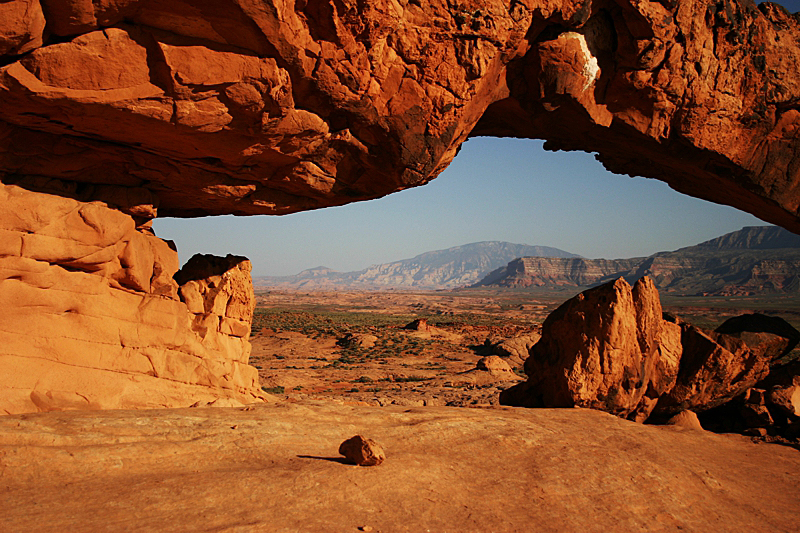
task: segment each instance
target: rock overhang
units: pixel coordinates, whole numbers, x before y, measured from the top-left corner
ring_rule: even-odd
[[[800,54],[798,18],[777,5],[730,2],[564,1],[371,2],[275,1],[88,2],[73,0],[22,0],[5,5],[0,40],[0,175],[3,181],[39,191],[102,201],[138,217],[281,214],[375,198],[430,181],[449,164],[461,144],[472,134],[546,139],[548,148],[592,151],[612,171],[661,179],[678,191],[739,208],[796,232],[800,231]]]

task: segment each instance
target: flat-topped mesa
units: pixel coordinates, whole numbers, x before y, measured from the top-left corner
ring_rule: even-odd
[[[549,148],[593,151],[611,171],[662,179],[681,192],[739,208],[800,233],[800,34],[799,19],[776,4],[709,0],[667,2],[619,0],[419,1],[185,0],[179,2],[58,0],[19,0],[0,7],[0,178],[27,187],[44,177],[61,179],[73,188],[85,183],[129,187],[145,198],[138,211],[185,217],[219,214],[280,214],[370,199],[431,181],[447,165],[470,134],[547,139]]]

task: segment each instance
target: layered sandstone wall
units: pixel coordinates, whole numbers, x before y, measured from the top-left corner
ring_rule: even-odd
[[[147,230],[147,225],[137,228],[133,218],[99,202],[86,202],[27,190],[14,186],[0,186],[0,275],[0,414],[82,408],[176,407],[228,397],[244,403],[256,400],[259,393],[257,370],[247,365],[253,301],[248,262],[241,258],[228,259],[228,270],[198,277],[180,287],[173,277],[179,266],[176,250]],[[210,284],[216,286],[213,297],[202,294]],[[182,301],[179,291],[190,296]]]

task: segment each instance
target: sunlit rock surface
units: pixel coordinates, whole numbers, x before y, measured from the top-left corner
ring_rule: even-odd
[[[44,176],[78,183],[109,184],[146,189],[161,215],[280,214],[377,197],[431,180],[447,165],[470,134],[547,139],[550,148],[590,150],[612,171],[659,178],[682,192],[740,208],[795,231],[800,230],[800,140],[798,19],[777,5],[695,0],[678,2],[546,0],[445,2],[441,0],[357,2],[252,0],[123,1],[35,0],[4,3],[0,24],[0,175],[6,183]]]
[[[0,414],[49,410],[185,406],[218,398],[233,398],[248,404],[259,396],[257,370],[247,364],[253,303],[248,260],[227,261],[226,270],[217,274],[218,281],[203,274],[179,287],[173,276],[179,267],[177,253],[164,241],[152,235],[147,226],[136,226],[132,217],[98,202],[83,202],[54,195],[31,192],[15,186],[0,186],[0,219],[5,223],[0,233],[0,307],[3,311],[0,336]],[[178,295],[216,282],[223,290],[235,284],[248,288],[235,296],[216,295],[215,305],[207,312],[188,307]]]
[[[800,454],[791,447],[753,443],[739,435],[725,436],[691,429],[640,425],[590,409],[472,409],[433,407],[351,407],[320,402],[295,403],[281,402],[244,410],[231,408],[46,413],[0,417],[0,456],[3,502],[0,530],[24,533],[120,531],[273,531],[354,532],[369,526],[374,532],[514,532],[532,530],[546,533],[626,531],[670,532],[675,531],[778,532],[795,531],[800,517]],[[338,453],[339,444],[356,433],[378,440],[387,457],[380,466],[369,468],[346,464]]]

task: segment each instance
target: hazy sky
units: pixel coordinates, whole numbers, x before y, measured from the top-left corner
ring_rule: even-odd
[[[182,263],[196,253],[244,255],[252,260],[254,275],[288,275],[322,265],[341,271],[359,270],[375,264],[404,259],[429,251],[481,241],[495,240],[523,244],[551,246],[592,258],[628,258],[692,245],[750,225],[764,225],[763,221],[743,212],[679,194],[660,181],[610,174],[589,153],[544,152],[541,141],[527,140],[480,138],[468,140],[451,165],[430,184],[366,202],[283,216],[231,217],[210,217],[199,219],[158,219],[154,224],[158,236],[176,241]],[[800,0],[781,2],[792,12],[800,11]]]

